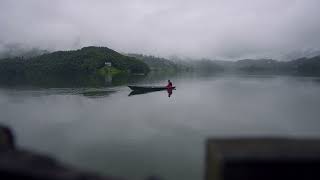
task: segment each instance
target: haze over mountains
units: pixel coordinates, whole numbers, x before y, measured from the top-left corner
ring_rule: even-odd
[[[40,55],[47,53],[54,52],[49,50],[35,47],[28,46],[24,44],[14,43],[9,43],[7,44],[0,44],[0,59],[6,58],[21,57],[25,57],[27,58]],[[280,61],[288,61],[303,58],[309,58],[313,57],[318,56],[320,55],[320,50],[312,49],[308,49],[310,50],[304,50],[288,53],[290,54],[284,54],[281,59],[269,58],[270,57],[260,58],[247,58],[250,59],[274,59]],[[185,56],[180,56],[174,55],[166,57],[167,56],[157,56],[153,54],[149,54],[147,55],[143,53],[137,53],[133,52],[129,53],[125,52],[122,54],[148,56],[159,57],[159,59],[163,58],[165,59],[169,59],[173,61],[191,61],[205,59],[209,60],[213,60],[220,61],[218,60],[227,61],[234,61],[241,60],[241,58],[229,59],[214,59],[202,57],[201,56],[194,58],[189,57]],[[64,50],[68,50],[66,49],[61,49]]]
[[[160,1],[138,0],[121,0],[117,1],[109,0],[104,1],[98,0],[83,1],[73,0],[68,1],[62,0],[51,1],[31,0],[26,1],[12,0],[0,0],[0,48],[9,44],[22,44],[29,48],[36,48],[52,51],[77,49],[88,46],[102,46],[109,47],[119,52],[144,54],[162,57],[169,57],[173,55],[180,57],[219,59],[227,60],[268,58],[282,60],[289,60],[316,54],[319,50],[320,44],[320,38],[319,34],[320,28],[319,13],[320,1],[316,0],[299,1],[285,0],[245,0],[241,1],[227,0],[220,1],[204,0],[195,1],[189,0],[164,0]]]
[[[49,51],[33,47],[29,47],[22,44],[11,43],[8,44],[0,44],[0,59],[3,58],[23,57],[31,57],[41,55],[45,53],[49,53]]]
[[[148,65],[151,71],[166,72],[185,72],[189,71],[208,72],[240,72],[238,71],[247,72],[264,72],[281,74],[282,73],[298,73],[316,75],[320,74],[320,67],[318,67],[320,63],[320,56],[315,52],[308,52],[292,54],[293,59],[286,61],[281,61],[273,59],[264,58],[260,59],[238,59],[233,61],[201,58],[196,59],[194,58],[182,58],[175,56],[169,57],[171,58],[158,57],[150,55],[136,54],[132,53],[128,54],[123,53],[124,56],[120,56],[120,54],[106,47],[103,48],[109,51],[101,51],[103,47],[88,47],[81,50],[92,49],[95,51],[100,52],[106,55],[111,52],[118,54],[112,61],[119,70],[127,71],[132,67],[125,67],[117,62],[121,62],[123,57],[129,56],[139,60]],[[64,55],[60,57],[51,56],[59,52],[50,53],[49,51],[34,48],[28,49],[18,44],[13,44],[6,46],[6,51],[0,52],[0,59],[7,59],[5,62],[15,61],[11,64],[21,61],[17,59],[30,59],[29,61],[25,61],[25,65],[32,64],[34,59],[45,59],[41,62],[47,62],[51,66],[60,61],[66,65],[62,68],[69,70],[75,69],[67,66],[66,62],[71,61],[74,67],[78,66],[77,62],[81,64],[89,57],[73,56],[71,59]],[[103,64],[105,60],[101,60],[94,54],[90,56],[92,63],[95,61],[101,61],[100,64]],[[47,58],[47,57],[56,57],[61,59]],[[97,69],[101,68],[101,65],[97,65]],[[140,72],[146,72],[144,69]],[[77,52],[78,51],[68,51],[70,52]],[[40,56],[43,54],[48,56]],[[41,68],[37,71],[42,71]],[[117,66],[117,64],[121,65]]]

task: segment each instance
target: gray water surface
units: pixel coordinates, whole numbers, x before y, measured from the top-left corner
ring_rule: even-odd
[[[167,180],[183,179],[188,180],[202,179],[204,168],[204,143],[207,137],[250,136],[320,137],[320,78],[304,77],[274,76],[237,76],[201,76],[177,77],[172,79],[177,88],[169,99],[167,92],[163,91],[133,96],[128,96],[130,90],[125,86],[98,88],[74,88],[52,89],[30,88],[0,88],[0,123],[11,126],[16,133],[19,146],[31,150],[51,155],[66,163],[79,168],[84,168],[104,174],[109,174],[135,180],[142,179],[150,175],[158,175]],[[165,84],[166,80],[151,81],[153,85]],[[149,84],[149,82],[140,82],[140,84]]]

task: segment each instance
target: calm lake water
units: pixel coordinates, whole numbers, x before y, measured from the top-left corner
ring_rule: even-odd
[[[250,136],[320,137],[320,79],[309,77],[235,75],[207,76],[189,75],[172,77],[172,81],[177,88],[169,99],[167,92],[163,91],[133,96],[127,96],[131,92],[125,85],[101,88],[53,88],[49,89],[37,88],[0,88],[0,123],[11,126],[16,133],[19,146],[31,150],[51,155],[73,166],[88,169],[104,174],[109,174],[135,180],[141,180],[150,175],[157,175],[167,180],[197,180],[202,179],[204,168],[204,142],[209,137]],[[166,79],[156,79],[148,78],[136,84],[162,85],[166,83]]]

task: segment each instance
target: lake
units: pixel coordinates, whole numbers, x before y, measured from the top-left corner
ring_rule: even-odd
[[[8,125],[12,127],[17,137],[18,145],[23,148],[51,155],[66,163],[79,168],[87,169],[104,174],[109,174],[135,180],[141,180],[150,175],[157,175],[166,180],[175,180],[180,179],[189,180],[202,179],[204,170],[205,141],[208,137],[257,136],[306,137],[320,137],[320,78],[310,77],[279,76],[267,75],[201,75],[192,74],[170,77],[177,88],[169,98],[166,91],[162,91],[138,95],[129,96],[130,90],[124,85],[95,88],[58,88],[12,87],[0,88],[0,123]],[[133,84],[165,85],[167,79],[147,77]]]

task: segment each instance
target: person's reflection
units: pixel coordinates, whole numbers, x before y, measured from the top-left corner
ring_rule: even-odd
[[[168,88],[167,91],[169,99],[170,98],[173,92],[173,88]]]
[[[168,85],[166,86],[168,94],[169,99],[170,98],[172,94],[172,92],[174,88],[172,83],[169,79],[168,81]]]

